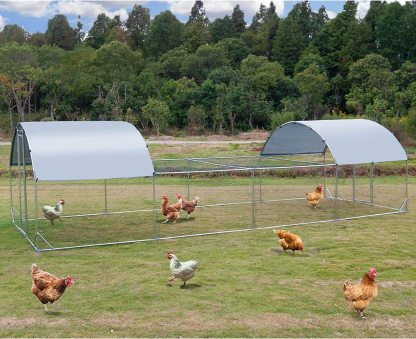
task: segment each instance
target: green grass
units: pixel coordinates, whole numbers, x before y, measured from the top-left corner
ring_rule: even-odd
[[[36,254],[10,223],[8,209],[9,187],[6,178],[0,178],[0,317],[0,337],[351,337],[416,337],[416,257],[415,242],[416,178],[412,176],[409,180],[409,213],[343,222],[291,227],[290,230],[300,235],[305,243],[305,251],[296,256],[282,251],[272,231],[267,230],[94,248]],[[80,241],[138,235],[138,225],[148,225],[149,216],[128,214],[121,217],[67,218],[53,226],[42,220],[40,226],[57,244]],[[177,224],[162,225],[158,214],[158,229],[168,235],[174,232],[190,232],[201,229],[236,228],[250,224],[251,210],[244,206],[231,207],[198,209],[191,220],[186,220],[184,213]],[[45,314],[43,307],[30,292],[30,266],[34,261],[42,268],[60,276],[71,274],[77,279],[75,285],[68,289],[50,314]],[[248,198],[250,178],[234,177],[194,179],[191,194],[201,193],[201,202],[206,204],[216,201],[239,201]],[[354,311],[348,308],[342,294],[343,280],[358,281],[372,265],[378,269],[379,295],[366,310],[367,320],[358,319]],[[65,213],[80,211],[84,208],[96,208],[97,195],[102,194],[102,183],[84,182],[71,185],[54,184],[47,187],[40,186],[41,198],[48,201],[65,192]],[[329,201],[324,201],[315,212],[302,201],[298,204],[281,203],[257,205],[258,223],[271,223],[309,218],[321,218],[332,211]],[[136,196],[146,196],[133,202],[149,208],[149,180],[124,180],[120,187],[109,181],[111,208],[126,208]],[[262,179],[264,197],[272,197],[278,192],[286,197],[303,193],[317,179],[308,177],[294,179],[266,177]],[[168,283],[170,273],[166,253],[171,248],[181,260],[199,259],[200,267],[187,288],[182,289],[179,282]],[[403,188],[403,177],[376,177],[375,182],[378,203],[399,203],[396,197]],[[186,186],[186,178],[167,178],[158,180],[157,195],[166,192],[171,196]],[[361,177],[357,182],[360,195],[366,195],[368,180]],[[341,179],[340,194],[348,195],[349,179]],[[342,209],[343,213],[363,213],[347,203]]]

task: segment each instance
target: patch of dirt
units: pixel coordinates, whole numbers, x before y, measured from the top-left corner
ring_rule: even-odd
[[[253,317],[249,317],[235,322],[237,323],[245,325],[251,328],[259,329],[264,328],[271,328],[280,329],[301,327],[304,328],[317,328],[319,325],[315,317],[311,318],[299,319],[286,314],[272,313],[265,313]]]
[[[120,315],[116,315],[111,313],[103,313],[97,317],[93,319],[92,318],[92,323],[99,325],[112,327],[117,328],[129,327],[133,327],[136,321],[134,315],[128,313],[124,313]]]
[[[66,324],[66,319],[62,319],[52,320],[47,317],[43,318],[28,318],[6,317],[1,317],[0,320],[0,328],[5,329],[19,328],[32,326],[41,324],[44,325],[53,326],[57,326]]]
[[[377,282],[378,286],[382,288],[392,288],[396,287],[403,288],[415,288],[416,286],[416,281],[381,281]]]

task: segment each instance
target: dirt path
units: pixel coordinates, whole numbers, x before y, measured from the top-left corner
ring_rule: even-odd
[[[216,140],[208,141],[189,141],[167,140],[150,140],[146,141],[145,139],[146,144],[155,144],[170,145],[191,144],[244,144],[259,143],[263,143],[266,141],[262,140],[236,140],[220,141]],[[11,143],[12,142],[8,142],[0,141],[0,146],[5,145],[10,145]]]

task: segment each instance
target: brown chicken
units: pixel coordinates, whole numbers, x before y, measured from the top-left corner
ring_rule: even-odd
[[[321,201],[324,195],[323,189],[323,185],[321,184],[318,186],[317,186],[314,192],[308,192],[306,193],[306,197],[310,204],[316,209],[317,204]]]
[[[60,298],[65,291],[67,287],[71,286],[74,282],[74,278],[72,276],[68,276],[64,279],[60,279],[53,275],[49,273],[39,269],[36,264],[32,264],[31,270],[32,280],[32,286],[31,291],[40,301],[44,306],[47,313],[48,311],[47,304],[50,303],[52,304]]]
[[[186,201],[182,200],[182,210],[186,211],[188,215],[188,219],[190,218],[190,214],[194,211],[200,200],[199,196],[197,196],[191,201]],[[177,196],[178,199],[183,199],[182,195],[178,193]]]
[[[343,288],[344,290],[344,298],[348,301],[350,306],[356,310],[360,317],[365,319],[363,312],[368,306],[370,301],[376,297],[378,293],[378,288],[375,279],[377,275],[376,268],[371,268],[368,272],[367,271],[359,284],[352,284],[348,281],[344,282]]]
[[[301,238],[297,235],[284,230],[272,230],[279,239],[279,243],[285,252],[288,248],[292,250],[294,255],[296,255],[296,250],[300,250],[303,251],[304,247]]]
[[[179,199],[177,203],[174,205],[168,205],[168,199],[166,195],[162,195],[162,212],[164,216],[166,216],[167,219],[161,223],[165,223],[171,220],[172,220],[174,224],[179,217],[179,212],[181,208],[182,204],[182,199]]]

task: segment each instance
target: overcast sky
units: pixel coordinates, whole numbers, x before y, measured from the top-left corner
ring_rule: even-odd
[[[134,4],[138,3],[145,7],[149,8],[152,17],[165,10],[169,10],[181,21],[186,22],[195,0],[143,1],[123,1],[63,0],[58,1],[42,0],[20,0],[0,1],[0,31],[7,24],[17,24],[30,33],[46,31],[48,20],[57,14],[63,14],[67,16],[70,24],[75,28],[78,14],[80,15],[86,32],[90,29],[98,14],[104,13],[111,18],[119,14],[122,20],[126,19]],[[244,12],[246,22],[250,24],[252,17],[263,2],[267,7],[271,0],[250,0],[230,1],[214,0],[203,1],[207,16],[211,20],[231,14],[237,3]],[[331,18],[341,11],[345,1],[310,1],[312,10],[317,11],[322,4]],[[273,0],[279,17],[285,17],[292,8],[298,1]],[[358,12],[358,17],[364,17],[370,5],[370,0],[359,1]]]

